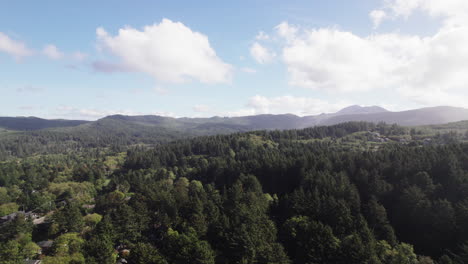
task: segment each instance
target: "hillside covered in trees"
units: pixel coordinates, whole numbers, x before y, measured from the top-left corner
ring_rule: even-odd
[[[414,127],[419,138],[450,132],[465,133],[468,129],[468,123],[464,120],[468,120],[468,109],[449,107],[432,107],[399,112],[391,112],[377,106],[371,107],[351,106],[334,113],[300,117],[291,114],[275,115],[259,115],[238,117],[176,118],[157,116],[133,116],[113,115],[94,121],[64,120],[49,120],[31,117],[0,117],[0,160],[10,160],[17,157],[21,158],[37,155],[60,154],[67,154],[86,151],[97,148],[123,152],[135,146],[154,147],[171,141],[196,137],[254,131],[259,130],[274,130],[297,129],[321,125],[332,125],[345,122],[368,121],[379,123],[401,124],[410,127]]]
[[[24,155],[8,155],[0,165],[0,263],[22,263],[26,260],[41,259],[43,263],[125,263],[237,263],[329,263],[333,264],[366,263],[379,264],[468,263],[468,137],[462,123],[436,127],[405,128],[394,125],[353,122],[333,126],[281,131],[260,131],[184,139],[156,145],[137,144],[124,148],[91,145],[56,154],[39,155],[24,145]]]

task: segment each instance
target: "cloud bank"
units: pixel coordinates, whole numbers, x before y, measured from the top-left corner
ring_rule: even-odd
[[[444,104],[468,107],[468,96],[465,90],[468,78],[468,1],[460,0],[395,0],[386,2],[385,8],[372,11],[370,15],[376,27],[387,18],[407,17],[417,10],[425,12],[432,17],[442,18],[442,24],[435,34],[428,36],[410,35],[398,33],[382,33],[362,36],[335,28],[300,28],[284,22],[275,28],[277,35],[282,38],[281,58],[288,70],[289,85],[334,93],[366,92],[381,91],[394,91],[395,95],[422,105],[433,105]]]

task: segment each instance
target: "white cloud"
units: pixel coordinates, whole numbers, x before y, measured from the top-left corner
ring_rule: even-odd
[[[244,67],[240,69],[241,71],[246,73],[253,74],[257,72],[255,69],[247,67]]]
[[[294,114],[299,116],[314,115],[322,113],[328,113],[335,112],[351,104],[348,102],[340,102],[332,103],[321,99],[306,97],[285,96],[271,97],[257,95],[249,98],[245,108],[235,111],[227,112],[227,116],[240,116],[264,114],[282,114],[287,113]]]
[[[332,93],[374,92],[377,94],[393,92],[397,101],[406,100],[421,106],[442,104],[468,107],[468,95],[466,89],[468,66],[468,1],[464,0],[383,0],[384,4],[369,14],[375,28],[388,19],[407,18],[417,11],[422,12],[433,18],[441,20],[441,25],[435,34],[428,36],[411,35],[398,33],[376,33],[366,36],[359,35],[333,27],[325,28],[306,28],[283,22],[274,28],[276,33],[280,38],[281,57],[287,68],[289,75],[289,85],[326,91]]]
[[[29,56],[33,54],[33,51],[26,47],[26,46],[23,42],[17,41],[12,39],[4,33],[0,32],[0,52],[4,52],[9,54],[16,58],[16,59],[20,59],[24,57]]]
[[[407,18],[413,14],[417,10],[424,12],[433,17],[439,17],[443,19],[445,26],[452,26],[467,25],[468,21],[468,1],[464,0],[385,0],[383,9],[388,10],[392,15],[385,18],[391,18],[402,17]]]
[[[205,105],[198,104],[200,105],[196,105],[192,107],[192,110],[195,112],[202,113],[209,112],[211,109],[209,106]]]
[[[309,29],[297,31],[292,35],[285,35],[286,39],[282,51],[282,58],[287,67],[289,74],[289,83],[293,86],[325,90],[330,92],[384,91],[396,91],[395,96],[400,96],[425,105],[446,104],[464,106],[468,106],[468,94],[463,91],[468,81],[468,25],[449,26],[445,23],[434,36],[425,37],[395,33],[389,34],[375,34],[364,37],[359,36],[352,33],[332,28]],[[456,98],[450,94],[457,94]]]
[[[152,75],[155,79],[168,82],[186,82],[194,79],[204,83],[224,83],[230,81],[232,72],[232,66],[222,61],[211,46],[209,42],[208,37],[199,32],[195,32],[180,22],[173,22],[167,19],[163,19],[161,23],[143,27],[142,31],[129,27],[120,29],[118,35],[114,36],[109,35],[103,28],[98,28],[96,31],[99,44],[104,48],[122,59],[123,63],[133,70],[143,72]]]
[[[50,58],[51,59],[58,60],[63,58],[64,57],[64,53],[59,50],[55,45],[49,44],[45,46],[43,50],[43,54]]]
[[[386,8],[391,10],[397,15],[406,17],[410,16],[413,11],[420,5],[422,1],[418,0],[402,0],[404,1],[398,0],[386,0],[385,2]]]
[[[373,22],[374,28],[375,29],[380,26],[380,25],[382,22],[387,16],[386,12],[382,10],[374,10],[370,12],[369,16]]]
[[[256,35],[255,39],[258,40],[269,40],[270,38],[270,36],[264,32],[262,31],[261,31]]]
[[[275,27],[276,33],[281,37],[287,40],[293,39],[299,30],[299,28],[295,26],[291,25],[287,22],[283,22],[281,23]]]
[[[251,47],[250,49],[250,53],[251,55],[258,63],[263,64],[270,63],[273,59],[275,56],[275,54],[268,49],[263,46],[257,42],[254,42]]]
[[[374,88],[376,84],[382,84],[384,77],[390,81],[389,75],[392,69],[388,62],[395,64],[390,54],[385,53],[387,48],[390,52],[393,47],[380,47],[383,46],[397,45],[400,43],[387,43],[381,38],[391,38],[389,36],[362,38],[349,32],[345,32],[334,29],[319,29],[315,30],[308,30],[302,35],[290,36],[290,40],[287,45],[283,48],[283,59],[287,66],[290,77],[290,85],[308,88],[345,91],[368,90]]]

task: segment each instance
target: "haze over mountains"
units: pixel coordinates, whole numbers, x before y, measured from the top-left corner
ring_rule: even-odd
[[[284,129],[297,129],[314,126],[331,125],[351,121],[384,122],[391,124],[395,123],[404,126],[410,126],[440,124],[468,120],[468,109],[445,106],[433,107],[397,112],[392,112],[377,106],[362,107],[354,105],[334,113],[300,117],[292,114],[270,115],[271,114],[237,117],[186,118],[177,118],[147,115],[143,116],[132,116],[114,115],[105,117],[96,121],[66,120],[50,120],[33,117],[0,117],[0,127],[9,130],[24,131],[46,129],[71,128],[80,130],[98,127],[112,127],[116,128],[120,126],[129,127],[137,130],[141,128],[146,130],[152,127],[183,132],[190,132],[190,134],[201,135],[259,130]]]

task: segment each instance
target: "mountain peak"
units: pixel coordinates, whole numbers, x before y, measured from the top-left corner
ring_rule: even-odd
[[[378,106],[365,106],[365,107],[357,105],[354,105],[344,108],[337,112],[337,114],[342,114],[340,115],[347,114],[366,114],[375,113],[388,112],[388,110]]]

